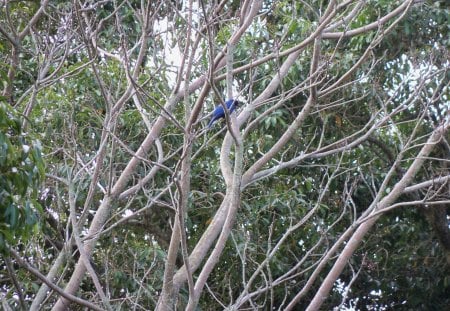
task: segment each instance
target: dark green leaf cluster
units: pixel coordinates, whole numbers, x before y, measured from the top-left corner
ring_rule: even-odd
[[[27,134],[22,132],[21,120],[15,113],[15,111],[3,102],[0,102],[0,250],[4,251],[5,243],[16,244],[21,238],[26,239],[32,231],[38,220],[37,214],[40,210],[40,206],[37,201],[38,193],[38,188],[44,175],[44,164],[40,150],[40,145],[38,141],[33,141]]]

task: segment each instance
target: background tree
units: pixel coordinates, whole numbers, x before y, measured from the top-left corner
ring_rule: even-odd
[[[368,309],[445,307],[449,302],[450,233],[448,224],[449,188],[449,71],[448,42],[449,8],[444,1],[226,1],[189,1],[79,1],[3,2],[0,21],[4,113],[0,114],[1,139],[11,142],[0,149],[7,171],[18,165],[4,160],[22,147],[26,181],[12,180],[7,192],[15,201],[16,219],[2,206],[2,232],[4,240],[3,308],[70,310],[86,306],[92,309],[168,310],[173,309],[344,309],[350,306]],[[208,112],[228,98],[238,98],[244,105],[207,131]],[[18,137],[40,140],[45,167],[45,180],[37,141],[30,152]]]

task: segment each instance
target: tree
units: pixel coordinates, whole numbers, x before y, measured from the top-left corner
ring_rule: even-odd
[[[77,1],[7,2],[2,6],[0,28],[5,77],[3,95],[11,110],[21,118],[21,126],[39,139],[46,164],[43,185],[32,183],[27,191],[39,192],[40,213],[39,234],[14,246],[9,240],[5,246],[11,264],[22,268],[11,271],[2,285],[8,291],[3,304],[12,308],[66,310],[82,305],[95,309],[255,309],[310,310],[354,307],[378,309],[393,307],[426,308],[430,303],[448,305],[450,237],[448,225],[449,182],[449,118],[448,7],[445,2],[391,1],[230,1],[187,1],[112,1],[90,2]],[[238,98],[244,105],[207,130],[208,112],[228,98]]]

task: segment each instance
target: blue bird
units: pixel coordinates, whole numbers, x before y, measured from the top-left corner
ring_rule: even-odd
[[[225,117],[225,114],[224,109],[222,105],[217,105],[219,106],[216,106],[213,112],[212,118],[208,124],[208,128],[212,128],[211,127],[215,121]],[[230,99],[225,102],[225,105],[229,111],[230,115],[233,112],[240,103],[239,101],[232,99]]]

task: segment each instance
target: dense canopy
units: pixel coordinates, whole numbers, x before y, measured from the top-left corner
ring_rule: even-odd
[[[3,310],[320,310],[441,310],[450,304],[450,56],[450,7],[447,1],[409,0],[358,0],[288,1],[283,0],[145,1],[129,0],[81,1],[43,0],[39,1],[2,1],[0,7],[0,207],[1,297]],[[215,106],[224,113],[208,128]],[[225,110],[231,98],[240,101],[236,109]]]

